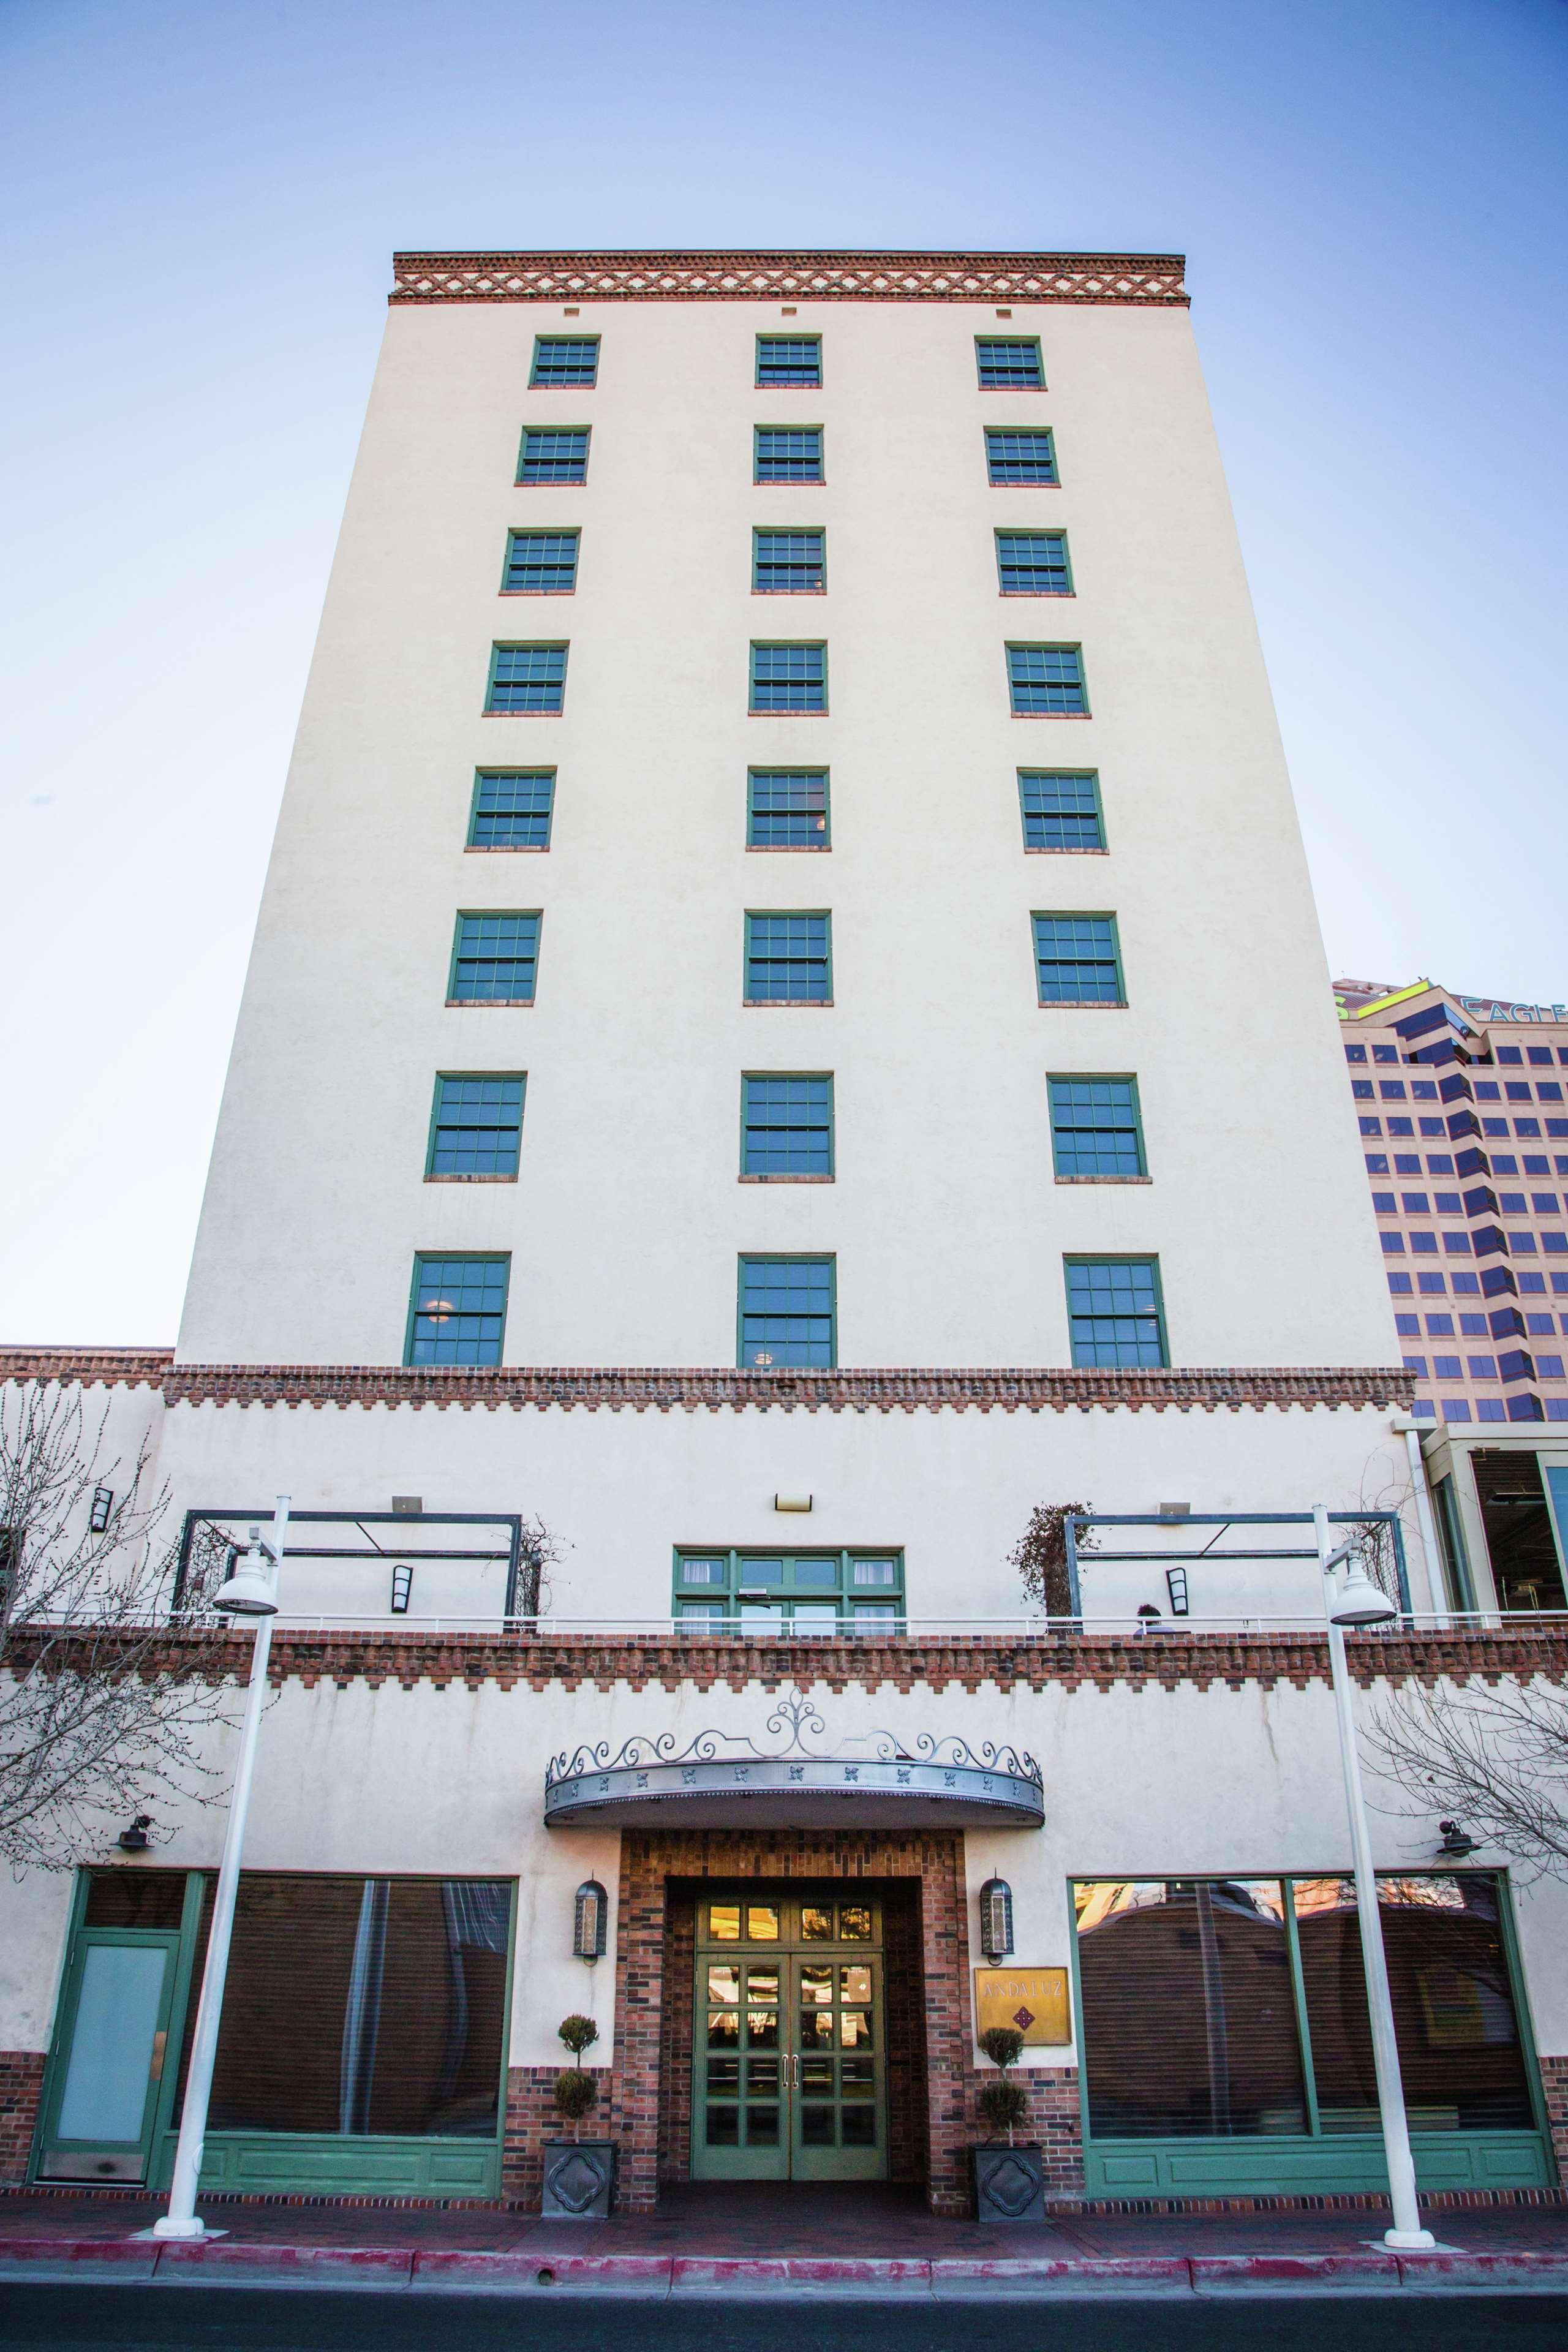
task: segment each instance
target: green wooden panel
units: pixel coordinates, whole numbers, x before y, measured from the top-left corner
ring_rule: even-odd
[[[432,2194],[491,2198],[500,2194],[500,2149],[496,2140],[209,2133],[205,2147],[199,2185],[207,2191],[290,2192],[318,2190],[336,2194]],[[166,2186],[172,2176],[176,2138],[171,2132],[160,2151],[155,2185]]]
[[[1355,2192],[1387,2190],[1387,2171],[1380,2137],[1358,2134],[1318,2138],[1300,2137],[1241,2140],[1152,2140],[1145,2142],[1090,2142],[1085,2148],[1086,2189],[1089,2196],[1256,2194],[1327,2191]],[[1545,2139],[1530,2132],[1412,2134],[1418,2186],[1426,2190],[1547,2187],[1555,2178]]]

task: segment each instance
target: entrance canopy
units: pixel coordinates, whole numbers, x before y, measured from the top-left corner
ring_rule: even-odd
[[[1044,1819],[1042,1779],[1035,1759],[1012,1748],[923,1734],[906,1738],[884,1729],[852,1735],[829,1752],[818,1746],[827,1728],[813,1703],[796,1687],[778,1702],[764,1727],[777,1745],[763,1748],[747,1736],[709,1728],[681,1747],[677,1733],[633,1737],[613,1754],[608,1741],[552,1758],[545,1775],[544,1816],[546,1826],[648,1825],[656,1820],[672,1827],[779,1826],[907,1829],[969,1825],[1038,1829]]]

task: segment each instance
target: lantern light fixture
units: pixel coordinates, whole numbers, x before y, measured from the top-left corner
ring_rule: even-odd
[[[89,1532],[96,1534],[108,1531],[114,1498],[113,1491],[106,1486],[97,1486],[93,1490],[90,1506]]]
[[[984,1885],[980,1892],[980,1943],[986,1958],[994,1963],[1010,1957],[1014,1948],[1013,1899],[1010,1886],[1005,1880],[994,1876]]]
[[[390,1607],[391,1613],[407,1613],[410,1604],[413,1569],[411,1565],[399,1563],[393,1566]]]
[[[577,1888],[574,1905],[574,1956],[590,1964],[605,1955],[606,1947],[607,1914],[607,1894],[602,1884],[591,1877]]]

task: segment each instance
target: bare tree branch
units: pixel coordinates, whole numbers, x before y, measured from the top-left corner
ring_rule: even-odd
[[[1385,1697],[1364,1734],[1383,1774],[1398,1784],[1408,1801],[1399,1810],[1406,1815],[1446,1813],[1480,1843],[1499,1845],[1519,1863],[1526,1877],[1544,1875],[1568,1879],[1568,1691],[1537,1680],[1428,1688],[1410,1683]]]

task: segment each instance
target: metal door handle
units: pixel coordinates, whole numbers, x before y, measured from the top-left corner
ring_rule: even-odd
[[[156,2082],[161,2080],[163,2068],[167,2036],[165,2032],[160,2031],[153,2035],[150,2070],[150,2080]]]

